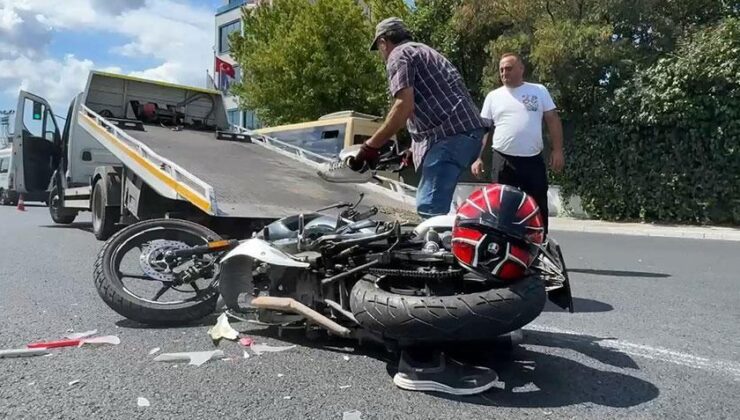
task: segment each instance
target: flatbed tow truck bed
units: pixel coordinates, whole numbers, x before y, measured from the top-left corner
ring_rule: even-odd
[[[162,126],[144,125],[144,130],[124,130],[130,135],[161,156],[184,168],[193,175],[212,187],[215,194],[215,216],[254,218],[269,218],[289,216],[318,209],[339,202],[355,202],[363,192],[367,195],[362,204],[388,208],[403,207],[398,201],[368,191],[361,186],[352,184],[331,184],[319,178],[314,168],[255,143],[245,143],[216,139],[213,132],[190,130],[185,129],[177,131]]]

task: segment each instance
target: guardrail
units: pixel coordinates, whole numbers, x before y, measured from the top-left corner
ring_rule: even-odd
[[[218,214],[215,197],[214,189],[208,184],[178,165],[167,159],[159,155],[150,148],[139,141],[112,123],[93,111],[85,105],[81,105],[81,113],[94,120],[97,125],[104,130],[131,149],[139,156],[164,172],[176,181],[186,184],[194,192],[210,203],[211,209],[213,214]],[[184,198],[176,192],[175,195]]]
[[[333,159],[285,142],[278,139],[261,134],[237,125],[232,125],[232,130],[242,134],[249,135],[253,142],[317,168],[322,164],[332,162]],[[377,186],[384,190],[375,190],[383,193],[388,196],[408,204],[414,205],[417,188],[399,181],[378,175],[374,178],[380,182],[379,184],[369,183],[363,185],[372,188]]]

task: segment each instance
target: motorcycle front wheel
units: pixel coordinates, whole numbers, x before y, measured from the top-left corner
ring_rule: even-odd
[[[216,273],[207,266],[213,263],[213,255],[193,258],[178,262],[176,267],[171,266],[163,257],[167,251],[190,248],[221,239],[218,235],[200,224],[178,219],[154,219],[133,224],[119,231],[106,242],[98,254],[94,267],[94,282],[99,295],[108,306],[120,315],[137,322],[152,325],[169,325],[184,324],[203,318],[215,311],[218,297],[218,290],[215,279]],[[193,270],[205,266],[209,268],[203,271],[210,274],[206,277],[192,279],[182,284],[177,280],[184,270]]]

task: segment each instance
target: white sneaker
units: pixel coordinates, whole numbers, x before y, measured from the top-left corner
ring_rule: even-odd
[[[363,183],[368,182],[372,179],[373,173],[368,170],[364,172],[357,172],[353,170],[343,161],[334,161],[334,162],[322,164],[317,173],[323,179],[328,182],[337,183]]]

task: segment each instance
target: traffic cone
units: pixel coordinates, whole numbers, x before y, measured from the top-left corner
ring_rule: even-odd
[[[17,206],[17,210],[20,211],[26,211],[24,202],[22,193],[21,195],[20,193]]]

